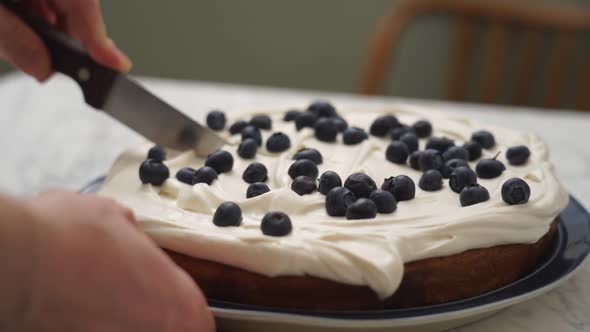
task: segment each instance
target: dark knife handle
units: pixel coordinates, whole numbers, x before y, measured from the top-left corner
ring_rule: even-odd
[[[49,51],[51,58],[53,69],[70,77],[76,81],[83,91],[84,98],[88,104],[98,109],[102,109],[106,101],[112,86],[116,78],[119,73],[113,70],[99,64],[92,60],[83,47],[65,34],[52,28],[40,18],[32,13],[24,6],[20,0],[0,0],[0,4],[11,11],[33,29],[42,40]]]

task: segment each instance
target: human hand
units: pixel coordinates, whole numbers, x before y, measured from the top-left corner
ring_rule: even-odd
[[[27,204],[36,220],[36,263],[33,270],[28,305],[22,320],[23,324],[12,329],[23,331],[214,331],[214,322],[202,293],[186,273],[178,268],[150,239],[137,229],[132,212],[109,199],[66,192],[50,192],[34,198]]]
[[[103,19],[100,10],[99,0],[21,0],[29,9],[45,19],[48,24],[64,32],[76,40],[80,41],[94,60],[103,65],[126,73],[131,67],[131,62],[123,52],[119,50],[112,40],[108,37]],[[0,58],[5,60],[17,68],[41,81],[45,80],[52,74],[50,55],[41,40],[33,30],[6,8],[0,5]]]

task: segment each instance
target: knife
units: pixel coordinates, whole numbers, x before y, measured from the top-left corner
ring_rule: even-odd
[[[96,109],[101,110],[155,143],[169,148],[182,151],[193,149],[197,155],[204,156],[218,149],[226,142],[210,129],[198,123],[151,93],[135,81],[123,74],[103,66],[92,60],[81,44],[75,41],[64,34],[54,29],[32,13],[23,5],[21,0],[0,0],[0,3],[20,18],[35,31],[45,44],[51,56],[53,69],[70,77],[75,80],[82,90],[86,103]]]

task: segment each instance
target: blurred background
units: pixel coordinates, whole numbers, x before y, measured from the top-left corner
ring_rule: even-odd
[[[523,29],[518,25],[503,30],[493,29],[494,22],[478,14],[471,18],[469,30],[457,30],[457,22],[463,19],[451,11],[426,9],[418,14],[411,10],[393,17],[404,22],[401,35],[389,52],[378,55],[373,42],[382,22],[413,2],[434,2],[417,0],[372,0],[368,1],[314,0],[285,1],[267,0],[234,1],[224,0],[208,1],[178,0],[166,2],[152,0],[102,0],[103,11],[110,33],[119,46],[129,53],[135,64],[132,74],[148,76],[355,93],[359,92],[431,99],[458,99],[509,104],[513,103],[564,108],[586,108],[586,102],[575,95],[586,73],[585,66],[590,57],[589,35],[587,31],[567,30],[567,40],[559,40],[560,34],[552,27],[541,27],[542,36],[533,51],[540,57],[525,78],[527,97],[518,99],[514,96],[518,55],[523,44]],[[539,7],[564,8],[578,8],[580,12],[590,11],[590,0],[543,0],[516,1],[512,4],[527,6],[534,13]],[[382,78],[368,82],[367,65],[375,57],[385,59],[388,63],[382,68],[372,62],[373,71],[382,71]],[[462,34],[472,38],[462,46],[471,49],[469,56],[457,54],[457,40]],[[564,42],[567,47],[557,64],[551,65],[551,51]],[[547,80],[558,80],[549,89],[560,89],[557,96],[547,97]],[[502,48],[494,57],[502,56],[501,61],[486,60],[486,56],[494,52],[494,48]],[[457,62],[463,62],[463,79],[456,78]],[[482,88],[477,87],[484,78],[493,81]],[[1,64],[0,72],[11,70],[7,65]],[[493,74],[499,70],[503,73],[501,79]],[[466,87],[454,87],[458,80]],[[559,68],[557,73],[552,72],[551,66]],[[380,46],[390,47],[391,40]]]

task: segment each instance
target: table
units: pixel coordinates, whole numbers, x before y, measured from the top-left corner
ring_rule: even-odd
[[[65,188],[76,190],[90,180],[106,172],[115,158],[124,148],[143,141],[139,136],[100,112],[94,111],[83,103],[80,90],[67,78],[57,75],[45,85],[40,85],[33,80],[20,74],[11,74],[0,78],[0,123],[2,134],[0,142],[0,191],[21,195],[29,195],[52,188]],[[380,97],[364,97],[352,95],[198,82],[189,82],[143,78],[142,82],[170,103],[201,120],[206,112],[214,108],[226,111],[274,109],[278,108],[301,107],[318,98],[332,100],[339,108],[386,108],[400,102],[431,106],[447,112],[460,113],[482,121],[537,133],[548,143],[559,177],[572,194],[585,206],[590,207],[590,114],[561,111],[548,112],[529,108],[515,108]],[[532,300],[510,308],[490,318],[455,330],[465,332],[504,331],[590,331],[590,264],[585,264],[575,276],[555,290]]]

